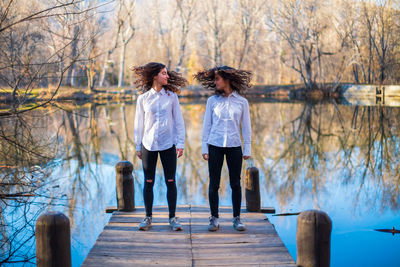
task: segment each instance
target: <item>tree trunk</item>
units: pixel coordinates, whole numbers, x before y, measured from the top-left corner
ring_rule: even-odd
[[[99,87],[103,87],[104,86],[104,82],[107,68],[108,61],[110,56],[112,52],[110,51],[108,51],[104,62],[102,70],[99,81]]]
[[[75,26],[74,29],[74,37],[72,45],[71,60],[73,61],[68,71],[67,80],[67,81],[66,85],[68,86],[72,86],[72,87],[76,85],[75,82],[75,62],[77,54],[78,37],[79,31],[79,26]]]
[[[125,63],[126,45],[128,44],[124,43],[124,45],[122,47],[120,58],[120,65],[119,74],[118,87],[122,87],[124,83],[124,67]]]

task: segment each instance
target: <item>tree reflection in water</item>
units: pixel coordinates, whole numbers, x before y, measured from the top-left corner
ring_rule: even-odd
[[[16,117],[1,118],[0,123],[0,177],[1,199],[0,227],[2,236],[0,264],[19,262],[34,264],[35,260],[34,224],[38,216],[46,210],[56,210],[64,212],[71,220],[73,265],[80,265],[108,219],[104,212],[106,206],[115,205],[115,179],[114,166],[120,160],[129,160],[134,164],[135,198],[137,205],[143,205],[142,192],[143,179],[141,163],[135,155],[133,140],[133,124],[135,105],[129,103],[107,105],[97,105],[91,104],[81,107],[55,105],[51,108],[36,111]],[[399,209],[399,165],[400,109],[379,106],[373,107],[342,106],[334,103],[322,104],[296,103],[276,103],[250,102],[253,131],[253,162],[244,163],[243,169],[252,164],[259,168],[262,187],[267,191],[268,196],[274,196],[282,207],[287,206],[295,197],[312,196],[318,209],[320,199],[330,197],[323,194],[330,191],[329,185],[332,180],[339,181],[342,185],[357,184],[358,191],[353,200],[356,206],[377,205],[382,209]],[[202,120],[205,109],[205,100],[200,103],[182,103],[182,110],[186,125],[186,145],[183,157],[178,160],[177,180],[179,204],[207,204],[208,176],[207,162],[201,158],[201,140]],[[162,166],[158,163],[155,193],[155,205],[166,204]],[[224,167],[221,188],[221,203],[230,203],[230,191],[226,165]]]
[[[292,200],[294,196],[304,194],[313,196],[318,207],[318,193],[328,190],[324,188],[329,180],[335,179],[344,184],[356,183],[360,186],[354,201],[358,201],[360,195],[363,191],[366,180],[375,188],[370,194],[371,204],[375,205],[375,199],[381,199],[381,207],[390,207],[394,210],[398,208],[399,194],[399,150],[400,146],[399,141],[400,132],[399,125],[400,109],[379,106],[375,107],[357,107],[321,104],[314,105],[307,103],[301,104],[280,104],[288,108],[277,107],[271,108],[264,104],[253,105],[252,114],[253,118],[257,118],[254,127],[259,134],[254,135],[254,154],[257,166],[262,166],[268,191],[278,195],[281,205],[285,205]],[[269,113],[269,109],[273,115],[266,117],[263,113]],[[295,188],[300,186],[300,192],[295,192]]]
[[[34,253],[27,253],[35,246],[34,233],[35,222],[37,217],[53,199],[62,199],[63,196],[53,194],[57,191],[56,187],[52,192],[46,192],[45,190],[48,186],[47,178],[50,176],[56,152],[56,148],[51,146],[48,139],[43,135],[38,135],[38,131],[46,122],[40,120],[36,117],[37,113],[33,112],[29,115],[21,115],[17,116],[3,117],[0,122],[0,229],[1,233],[0,248],[1,253],[0,264],[9,263],[15,264],[20,263],[32,263],[35,257]],[[48,135],[51,133],[44,133]]]

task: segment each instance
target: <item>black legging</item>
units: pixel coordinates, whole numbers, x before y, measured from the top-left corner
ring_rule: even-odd
[[[241,147],[220,147],[209,145],[209,157],[208,161],[210,182],[209,185],[209,200],[211,212],[211,216],[219,217],[218,212],[219,200],[219,196],[218,192],[220,184],[221,174],[222,167],[224,159],[224,155],[226,155],[226,159],[229,172],[229,176],[230,184],[232,191],[232,196],[233,216],[235,217],[240,215],[241,201],[242,194],[241,193],[241,188],[240,179],[242,164],[242,152]]]
[[[177,189],[175,181],[175,177],[177,160],[176,150],[175,146],[172,147],[166,150],[158,151],[149,151],[142,146],[142,160],[144,175],[144,186],[143,190],[144,200],[146,212],[146,216],[152,216],[153,197],[153,190],[155,175],[157,159],[158,159],[158,154],[160,154],[161,161],[163,168],[164,172],[165,182],[167,186],[167,198],[169,210],[169,218],[175,217],[176,204],[177,200]]]

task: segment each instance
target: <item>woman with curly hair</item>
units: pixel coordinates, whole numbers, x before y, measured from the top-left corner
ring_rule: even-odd
[[[232,192],[233,220],[233,226],[236,230],[241,231],[245,230],[245,225],[240,221],[241,198],[242,198],[240,181],[241,177],[242,159],[246,159],[250,158],[251,152],[251,125],[248,101],[244,97],[240,96],[246,89],[250,88],[251,72],[236,69],[226,66],[221,66],[197,73],[195,77],[205,88],[214,90],[214,95],[210,97],[207,101],[203,124],[202,139],[202,155],[204,159],[208,161],[209,173],[209,201],[211,213],[210,220],[208,227],[208,231],[215,231],[219,229],[218,217],[219,196],[218,192],[220,184],[222,166],[225,155],[229,172],[229,179]],[[243,138],[243,153],[242,150],[241,133]]]
[[[167,197],[169,212],[169,221],[170,225],[174,231],[182,230],[182,226],[175,214],[177,198],[177,189],[175,179],[177,159],[182,156],[185,142],[185,126],[177,94],[179,87],[185,86],[187,82],[179,73],[173,71],[169,71],[164,64],[151,62],[146,65],[132,68],[133,71],[137,78],[136,83],[142,89],[143,93],[137,98],[135,119],[134,122],[134,139],[137,157],[142,160],[144,176],[144,185],[143,192],[146,214],[146,216],[139,226],[139,230],[147,230],[151,228],[152,219],[153,191],[157,159],[159,154],[163,166],[165,181],[167,188]]]

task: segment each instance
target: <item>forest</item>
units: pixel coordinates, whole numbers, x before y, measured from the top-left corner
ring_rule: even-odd
[[[206,0],[202,1],[188,0],[116,0],[112,1],[54,0],[6,0],[0,2],[0,81],[1,93],[10,93],[14,96],[26,94],[37,88],[56,88],[63,86],[95,88],[112,86],[121,87],[134,85],[130,67],[153,61],[165,63],[169,69],[178,71],[188,78],[190,84],[194,84],[192,75],[199,70],[219,65],[225,65],[253,71],[253,84],[285,85],[290,84],[303,84],[308,90],[328,83],[395,84],[400,80],[399,64],[400,60],[400,22],[399,1],[318,0]]]

